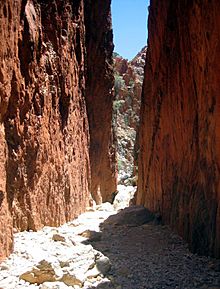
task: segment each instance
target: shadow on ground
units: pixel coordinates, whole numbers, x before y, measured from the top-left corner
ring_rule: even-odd
[[[108,257],[112,265],[106,277],[112,282],[106,282],[101,284],[97,287],[90,288],[109,289],[113,288],[130,289],[164,289],[191,289],[195,288],[212,289],[220,289],[220,262],[217,260],[192,254],[188,249],[188,247],[181,238],[176,235],[166,226],[159,225],[156,219],[148,212],[149,219],[141,223],[135,222],[137,215],[137,211],[127,208],[119,213],[110,217],[100,225],[101,231],[101,237],[96,241],[88,240],[84,243],[90,244],[97,250],[101,252]]]

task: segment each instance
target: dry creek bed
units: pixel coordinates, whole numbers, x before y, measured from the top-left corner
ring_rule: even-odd
[[[220,289],[220,261],[208,257],[204,257],[193,254],[189,251],[186,243],[166,226],[161,225],[142,207],[135,206],[119,211],[127,206],[135,190],[133,187],[119,186],[119,192],[113,205],[107,203],[91,208],[76,219],[58,228],[46,227],[37,232],[24,232],[16,233],[14,251],[0,266],[0,289],[79,289],[145,289],[190,289],[194,288],[207,289]]]

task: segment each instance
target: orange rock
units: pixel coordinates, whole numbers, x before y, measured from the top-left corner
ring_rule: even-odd
[[[53,0],[47,3],[43,1],[18,1],[6,0],[0,2],[0,130],[0,210],[0,258],[8,255],[12,248],[12,230],[36,230],[45,225],[57,226],[74,218],[88,207],[90,200],[90,180],[92,180],[92,193],[94,188],[100,187],[103,200],[107,200],[116,189],[115,151],[113,145],[113,137],[111,131],[111,114],[113,97],[111,91],[113,86],[112,59],[112,52],[113,48],[110,9],[110,1],[92,1],[91,11],[83,4],[90,5],[88,1]],[[95,39],[86,37],[87,30],[96,34]],[[92,178],[90,171],[90,157],[93,171]],[[87,111],[90,119],[90,132],[88,122]],[[87,62],[84,55],[88,55]]]
[[[151,4],[149,19],[149,33],[147,59],[145,70],[144,92],[141,113],[140,146],[137,204],[143,204],[154,212],[160,212],[165,223],[169,224],[182,236],[188,241],[192,250],[202,254],[209,254],[220,258],[220,108],[220,84],[219,80],[220,74],[220,39],[219,35],[220,23],[220,15],[216,12],[220,10],[220,2],[216,0],[198,2],[194,1],[187,2],[181,1],[159,1],[153,0]]]
[[[114,144],[114,138],[112,130],[112,107],[114,95],[113,90],[114,83],[112,54],[113,50],[113,39],[110,8],[111,0],[100,1],[95,0],[87,0],[85,4],[86,45],[87,49],[87,66],[86,89],[86,99],[89,122],[90,134],[90,152],[91,174],[91,192],[93,197],[97,203],[107,201],[111,201],[113,197],[113,193],[117,191],[117,169],[115,163],[116,155]]]

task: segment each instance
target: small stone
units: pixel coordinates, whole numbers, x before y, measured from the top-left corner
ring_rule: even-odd
[[[87,207],[86,210],[88,212],[94,212],[95,211],[94,207]]]
[[[100,232],[88,230],[86,230],[80,234],[81,236],[86,238],[90,240],[88,241],[100,241],[101,239],[102,233]]]
[[[0,268],[2,270],[9,270],[9,266],[4,264],[2,264]]]
[[[70,260],[63,261],[61,260],[59,261],[60,265],[61,268],[68,267],[70,264]]]
[[[70,223],[67,225],[70,227],[77,227],[81,224],[77,221],[74,221]]]
[[[70,271],[66,271],[63,276],[61,280],[59,280],[63,282],[68,286],[73,286],[77,285],[81,287],[82,287],[84,282],[85,282],[85,277],[82,273],[81,275],[79,274],[75,274],[75,273]]]
[[[54,234],[52,238],[52,240],[62,242],[66,242],[66,240],[65,236],[64,236],[60,234]]]
[[[19,233],[17,232],[19,231],[15,228],[13,228],[13,234]]]
[[[111,269],[111,263],[108,257],[104,256],[103,256],[97,260],[96,261],[96,266],[99,271],[104,275]]]
[[[97,287],[95,288],[104,289],[114,289],[115,288],[111,282],[107,279],[106,278],[104,279],[100,282],[99,283]]]

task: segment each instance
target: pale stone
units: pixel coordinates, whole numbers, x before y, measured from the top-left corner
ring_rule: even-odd
[[[97,261],[96,259],[96,266],[100,273],[101,272],[104,276],[111,268],[111,263],[108,257],[104,256],[100,257]]]
[[[86,276],[86,278],[91,279],[96,277],[101,274],[100,273],[100,272],[96,266],[95,267],[87,271]]]
[[[92,284],[91,280],[87,280],[84,282],[84,286],[86,289],[91,288]]]
[[[111,289],[115,288],[112,283],[111,281],[106,278],[102,279],[102,281],[97,284],[99,285],[95,288],[104,289]]]
[[[112,204],[108,202],[104,202],[106,203],[102,203],[101,205],[96,206],[96,209],[99,211],[113,212],[114,210],[114,208]]]
[[[137,189],[132,186],[130,186],[118,185],[118,192],[114,200],[113,206],[115,210],[120,210],[125,208],[129,206],[130,201],[134,196],[136,190]]]
[[[71,288],[62,282],[46,282],[44,283],[41,285],[40,285],[39,289],[69,289]]]

